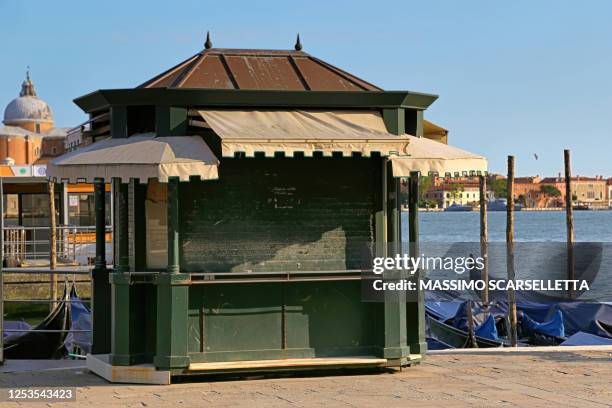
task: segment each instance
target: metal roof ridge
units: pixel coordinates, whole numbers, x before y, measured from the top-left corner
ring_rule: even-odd
[[[211,48],[202,50],[199,54],[207,54],[216,55],[220,54],[231,55],[237,55],[246,56],[250,55],[259,56],[279,56],[277,57],[286,56],[302,56],[306,57],[311,55],[303,51],[291,50],[269,49],[258,49],[236,48]]]

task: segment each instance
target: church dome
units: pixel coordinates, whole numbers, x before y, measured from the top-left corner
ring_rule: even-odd
[[[4,123],[7,125],[17,125],[28,122],[33,123],[53,123],[53,114],[48,104],[38,97],[33,84],[28,73],[26,78],[22,84],[22,88],[19,96],[11,101],[7,106],[4,112]]]

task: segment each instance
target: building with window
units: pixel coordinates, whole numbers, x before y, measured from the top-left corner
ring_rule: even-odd
[[[430,188],[424,195],[425,199],[430,202],[435,202],[438,208],[446,208],[454,204],[461,205],[469,205],[478,206],[480,198],[479,187],[478,185],[470,184],[450,183],[448,184],[443,184]]]
[[[607,182],[602,176],[588,177],[579,176],[572,178],[572,190],[576,205],[582,205],[590,207],[608,207],[608,200],[606,199],[607,191]]]

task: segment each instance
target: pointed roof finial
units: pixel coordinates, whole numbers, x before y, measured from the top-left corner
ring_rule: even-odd
[[[34,85],[30,78],[29,66],[27,66],[26,75],[26,79],[23,81],[20,96],[32,96],[36,97],[37,95],[35,90]]]
[[[296,51],[301,51],[303,47],[302,46],[300,39],[300,36],[298,32],[296,42],[294,47]]]
[[[210,38],[210,34],[208,30],[207,33],[205,44],[204,43],[205,49],[208,49],[212,48],[212,42]]]

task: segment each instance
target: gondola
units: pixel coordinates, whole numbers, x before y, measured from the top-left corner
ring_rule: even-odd
[[[470,339],[467,332],[454,327],[436,319],[432,316],[426,315],[430,337],[453,348],[471,348]],[[507,345],[503,340],[494,340],[483,338],[478,336],[474,336],[475,341],[478,348],[485,348],[502,347]]]
[[[52,330],[55,332],[38,332],[34,331],[17,333],[16,334],[7,336],[4,340],[4,355],[6,359],[56,359],[65,356],[64,340],[71,324],[70,311],[70,305],[67,301],[70,296],[66,286],[63,294],[56,306],[44,320],[33,328],[33,330]]]
[[[589,243],[580,242],[574,244],[574,249],[576,256],[576,266],[574,279],[586,282],[591,288],[600,270],[600,266],[602,261],[603,247],[601,243]],[[526,302],[531,302],[555,304],[562,302],[575,301],[581,297],[587,290],[575,290],[571,295],[567,292],[560,294],[556,292],[551,293],[532,290],[528,291],[516,290],[515,295],[517,303]],[[503,290],[489,290],[489,298],[491,302],[503,302],[507,301],[507,291]],[[469,271],[469,277],[471,281],[477,281],[482,279],[482,271],[472,267]],[[551,270],[554,268],[544,262],[541,266],[543,270]],[[482,295],[476,291],[472,291],[477,297]],[[505,281],[505,279],[496,279],[499,281]]]

